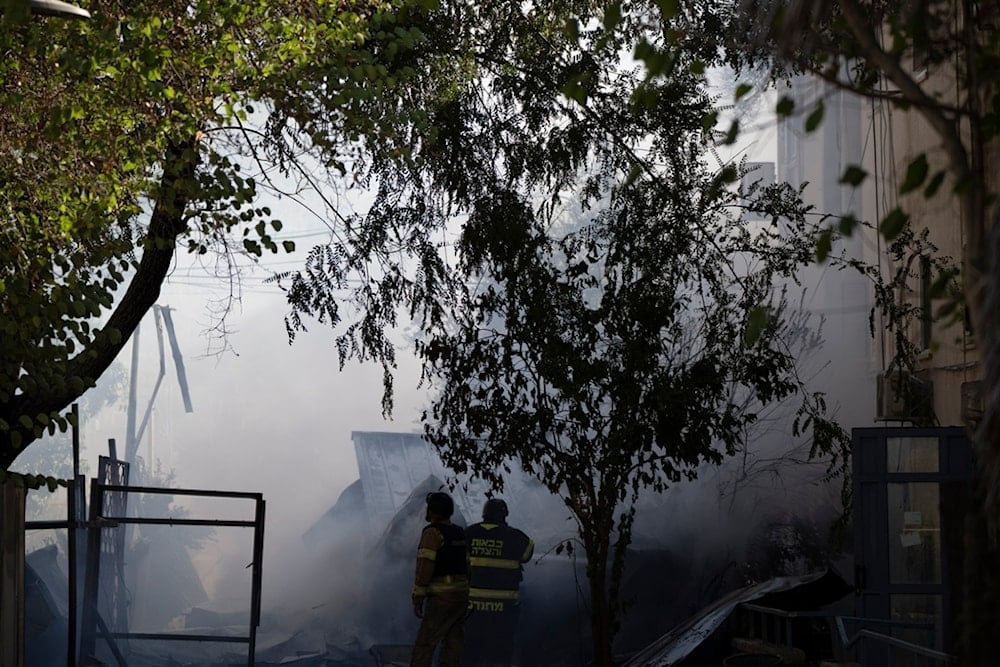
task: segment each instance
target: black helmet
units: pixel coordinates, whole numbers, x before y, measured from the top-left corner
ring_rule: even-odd
[[[447,493],[441,492],[432,492],[427,494],[426,499],[427,510],[435,514],[444,518],[450,518],[454,511],[454,504],[452,499]]]
[[[504,500],[497,498],[490,498],[485,502],[482,513],[484,521],[489,521],[499,523],[504,523],[509,513],[507,505]]]

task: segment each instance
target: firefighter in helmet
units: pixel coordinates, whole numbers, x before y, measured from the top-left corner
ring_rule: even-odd
[[[503,499],[491,498],[484,505],[482,522],[469,526],[466,530],[470,570],[469,618],[466,623],[466,647],[463,663],[466,667],[509,666],[513,663],[514,636],[519,612],[518,598],[523,566],[533,556],[534,542],[522,531],[507,525],[508,507]]]
[[[412,601],[414,612],[421,622],[412,653],[410,667],[430,667],[435,650],[440,645],[440,667],[458,667],[463,645],[463,627],[467,613],[469,584],[465,534],[462,528],[450,522],[455,507],[452,498],[445,492],[433,492],[426,496],[426,519],[429,523],[422,531],[417,554],[415,581],[412,593]]]

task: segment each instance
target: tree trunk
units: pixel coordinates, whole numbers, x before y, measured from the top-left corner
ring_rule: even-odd
[[[1000,323],[1000,225],[995,221],[988,234],[987,269],[975,311],[975,329],[981,352],[984,416],[973,437],[974,449],[969,512],[965,522],[963,577],[963,607],[958,623],[959,652],[963,665],[970,667],[991,667],[1000,661],[1000,572],[1000,546],[997,539],[1000,528],[1000,419],[1000,332],[996,331]]]
[[[607,587],[607,546],[608,540],[605,536],[596,538],[602,543],[587,548],[588,564],[588,577],[590,589],[592,642],[594,651],[593,662],[594,667],[613,667],[612,644],[614,639],[612,609]]]
[[[1000,653],[1000,603],[1000,550],[991,535],[992,530],[987,520],[988,512],[984,510],[985,491],[981,487],[980,475],[974,471],[973,493],[969,494],[970,507],[964,523],[963,602],[960,616],[957,620],[958,634],[958,651],[963,667],[993,667],[998,664]]]
[[[959,630],[958,649],[962,664],[971,667],[985,667],[998,664],[1000,656],[1000,573],[997,569],[1000,558],[997,537],[1000,510],[1000,336],[1000,228],[989,212],[990,193],[995,189],[995,178],[988,166],[1000,155],[995,141],[987,137],[979,120],[983,113],[981,98],[984,87],[974,46],[979,40],[975,5],[967,0],[962,3],[966,45],[965,82],[972,119],[968,124],[969,148],[969,175],[974,188],[962,195],[963,213],[967,220],[963,265],[967,308],[971,309],[973,326],[980,352],[982,398],[985,408],[982,420],[972,434],[973,458],[969,512],[965,522],[962,609],[957,625]]]

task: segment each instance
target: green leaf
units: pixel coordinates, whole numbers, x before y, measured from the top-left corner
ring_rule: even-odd
[[[739,135],[739,119],[734,119],[728,131],[722,141],[722,145],[731,145],[735,143]]]
[[[642,165],[638,163],[633,163],[626,177],[624,184],[626,187],[632,185],[641,175],[643,170]]]
[[[258,257],[262,257],[262,248],[259,242],[255,240],[249,239],[243,239],[243,245],[244,249],[250,254]]]
[[[617,27],[621,20],[622,16],[622,7],[621,2],[612,2],[605,10],[603,22],[605,30],[612,31]]]
[[[579,75],[566,82],[561,89],[562,94],[575,101],[582,106],[587,106],[588,93],[587,89],[583,83],[585,75]]]
[[[651,86],[639,86],[633,92],[633,99],[638,109],[653,109],[657,104],[659,100],[659,94],[656,88]]]
[[[795,106],[793,99],[783,95],[776,104],[775,110],[777,115],[783,117],[789,116],[793,113]]]
[[[944,321],[951,317],[955,318],[953,322],[958,320],[962,311],[961,311],[959,302],[955,300],[950,300],[936,309],[933,315],[933,318],[938,321]],[[934,345],[933,340],[931,345]]]
[[[869,173],[858,165],[849,165],[846,169],[839,182],[856,187],[860,186],[867,177]]]
[[[928,292],[931,299],[939,298],[945,295],[949,286],[957,275],[957,269],[951,270],[941,270],[936,278],[930,286]]]
[[[31,18],[30,3],[26,0],[3,0],[3,4],[0,7],[0,18],[3,24],[0,29],[9,30],[9,26],[13,24],[22,25],[28,22]]]
[[[679,14],[679,5],[678,0],[657,0],[656,4],[659,8],[663,18],[668,19],[673,18]]]
[[[816,263],[823,263],[829,257],[832,247],[832,229],[828,228],[820,232],[817,238],[815,250]]]
[[[563,30],[570,41],[578,41],[580,32],[579,29],[579,22],[576,18],[566,19]]]
[[[927,159],[925,154],[920,154],[918,157],[911,161],[907,168],[906,175],[900,189],[900,193],[903,194],[910,192],[920,187],[926,179],[929,169]]]
[[[735,93],[735,101],[739,101],[741,99],[747,94],[753,90],[753,85],[742,83],[737,86]]]
[[[822,100],[817,103],[816,107],[807,117],[805,123],[805,128],[806,132],[812,132],[816,130],[822,122],[825,109]]]
[[[938,171],[931,179],[927,186],[925,188],[923,192],[925,198],[929,199],[934,197],[938,191],[944,180],[946,175],[944,171]]]
[[[747,316],[747,320],[743,336],[744,343],[747,347],[751,347],[759,340],[769,323],[771,316],[769,308],[765,306],[758,305],[750,309]]]
[[[840,219],[838,223],[838,232],[845,237],[849,237],[853,235],[854,230],[858,227],[860,223],[857,218],[850,214],[847,214]]]
[[[282,243],[283,248],[286,253],[290,253],[294,252],[295,248],[295,242],[291,240],[283,240]]]
[[[891,211],[884,217],[879,226],[879,231],[886,240],[891,241],[898,237],[906,226],[910,217],[897,207]]]

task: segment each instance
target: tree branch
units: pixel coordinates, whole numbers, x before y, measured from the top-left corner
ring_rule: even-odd
[[[185,212],[193,197],[195,172],[199,159],[196,139],[192,137],[184,143],[168,146],[163,159],[164,170],[143,247],[142,257],[125,294],[117,305],[103,329],[95,335],[91,344],[66,363],[65,377],[80,377],[86,382],[96,381],[116,358],[143,317],[159,296],[162,284],[172,264],[177,239],[187,228]],[[19,395],[3,406],[3,415],[15,417],[7,420],[22,437],[21,449],[37,438],[33,429],[26,428],[15,419],[20,415],[50,414],[64,409],[80,394],[67,383],[61,389],[49,388],[45,391]],[[7,448],[0,455],[0,461],[5,469],[21,451]]]

